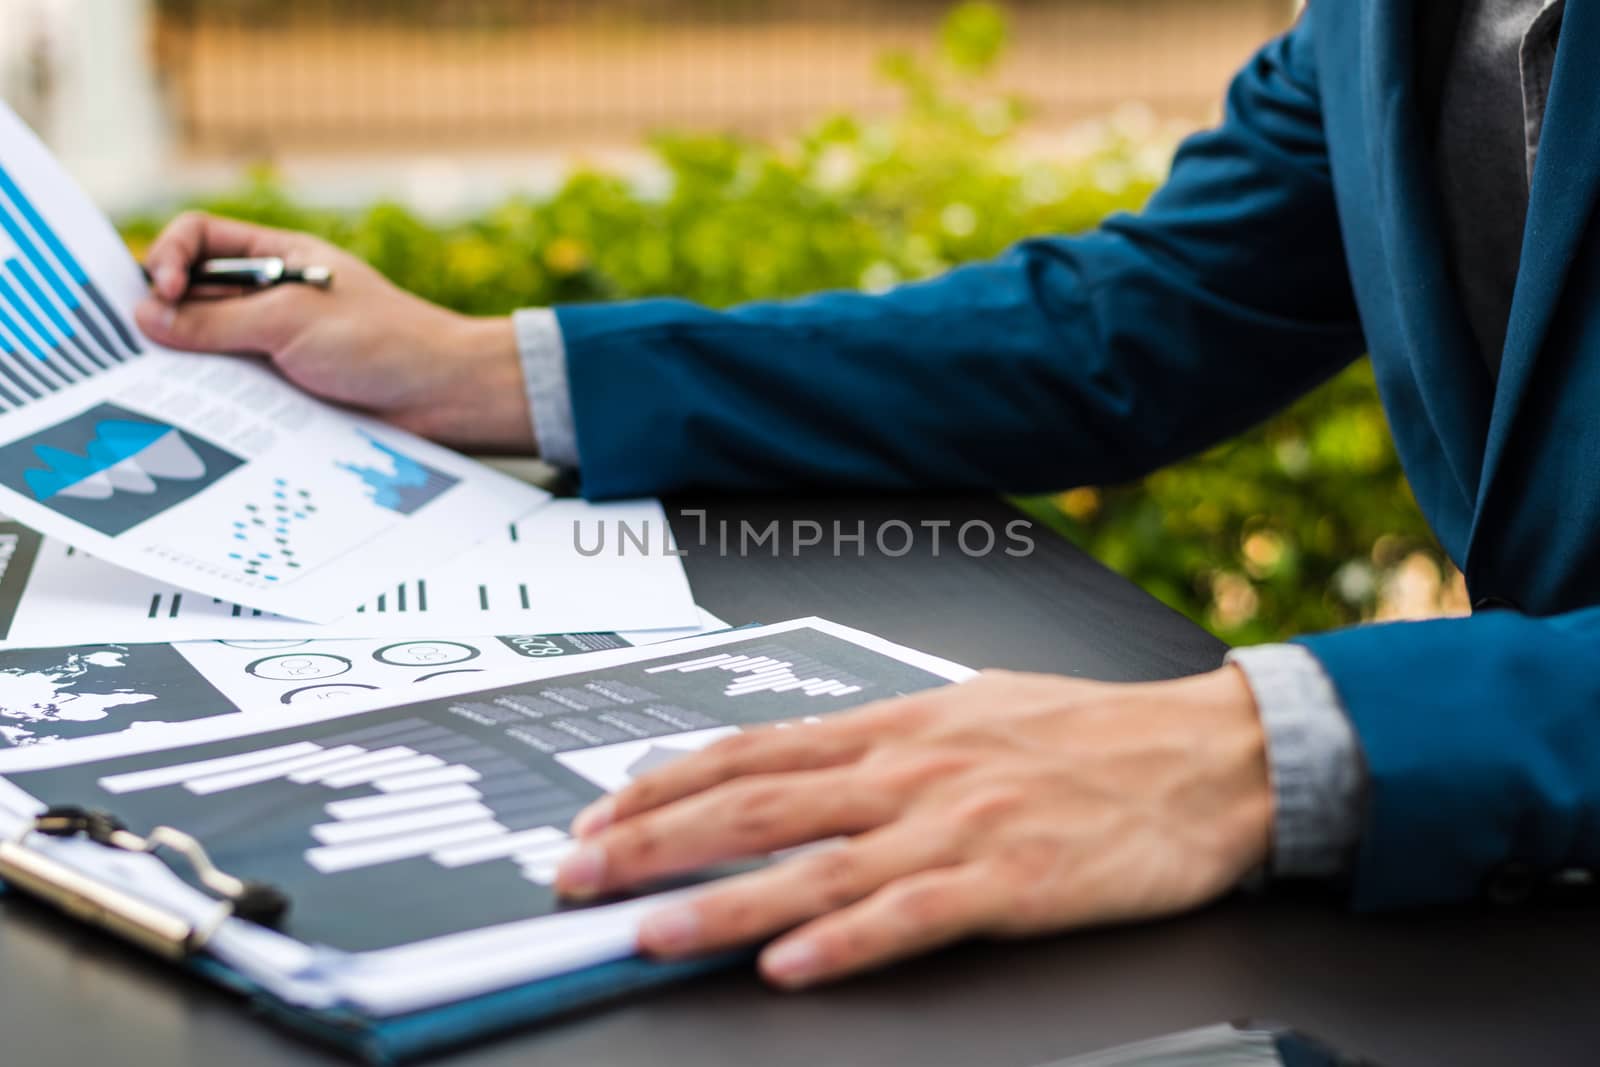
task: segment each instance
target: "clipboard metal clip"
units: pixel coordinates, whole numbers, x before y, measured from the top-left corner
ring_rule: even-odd
[[[236,917],[267,926],[277,926],[289,908],[289,898],[273,886],[237,878],[216,867],[197,838],[170,827],[157,827],[146,836],[136,835],[110,814],[74,807],[51,807],[13,838],[0,842],[0,880],[56,906],[59,910],[104,929],[163,957],[179,960],[201,950],[227,918]],[[181,856],[192,869],[199,883],[220,900],[216,912],[198,925],[120,889],[103,884],[27,844],[33,833],[59,838],[82,836],[100,845],[130,853],[153,854],[165,850]]]

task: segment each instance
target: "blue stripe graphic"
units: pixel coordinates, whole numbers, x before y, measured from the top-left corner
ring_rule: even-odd
[[[55,334],[46,327],[39,317],[3,276],[0,276],[0,296],[11,304],[14,310],[42,341],[47,348],[54,348],[58,343]]]
[[[4,309],[0,307],[0,325],[10,332],[22,345],[28,352],[41,362],[47,362],[47,357],[26,332],[22,330],[16,322]]]
[[[91,374],[126,359],[121,348],[134,355],[143,351],[135,334],[110,305],[76,259],[4,167],[0,165],[0,227],[16,246],[21,256],[8,256],[0,273],[0,302],[10,302],[14,316],[21,318],[43,340],[43,348],[9,315],[5,320],[21,346],[70,383],[73,374]],[[91,307],[101,313],[111,336],[90,315]],[[45,350],[53,350],[60,356],[60,365],[52,361]],[[6,278],[7,270],[26,297]],[[34,309],[36,303],[48,325]]]
[[[88,333],[92,336],[99,347],[119,363],[123,360],[119,352],[113,347],[87,310],[81,306],[73,309],[75,315]]]
[[[24,255],[45,278],[50,287],[69,308],[76,308],[79,304],[78,296],[62,280],[37,247],[31,238],[1,202],[0,204],[0,225],[17,245]]]
[[[39,307],[41,307],[59,333],[68,338],[73,337],[76,331],[55,305],[44,293],[19,260],[13,257],[6,264],[20,285]]]
[[[4,168],[0,165],[0,188],[13,202],[24,217],[45,242],[51,251],[67,270],[74,280],[81,284],[86,283],[89,279],[76,260],[64,246],[11,178]]]
[[[15,384],[32,399],[39,399],[42,395],[32,382],[10,365],[10,359],[0,360],[0,370],[8,384]],[[0,332],[0,354],[14,359],[21,358],[4,334]]]

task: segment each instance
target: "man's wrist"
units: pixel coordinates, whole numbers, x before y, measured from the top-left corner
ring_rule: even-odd
[[[475,317],[453,314],[442,338],[436,344],[436,355],[460,372],[451,375],[436,405],[441,418],[449,426],[435,436],[477,448],[517,454],[536,453],[536,438],[531,414],[524,399],[525,390],[515,331],[510,317]]]
[[[1210,832],[1217,834],[1217,848],[1225,853],[1240,878],[1264,865],[1271,849],[1274,801],[1267,761],[1267,740],[1251,688],[1241,670],[1228,665],[1205,674],[1148,686],[1153,716],[1144,728],[1152,734],[1182,745],[1196,767],[1204,769],[1201,793],[1191,798],[1206,809]]]
[[[1253,692],[1243,672],[1235,666],[1227,665],[1203,677],[1213,695],[1215,709],[1223,735],[1219,752],[1232,768],[1231,790],[1235,797],[1232,822],[1245,871],[1254,871],[1264,864],[1270,853],[1275,812],[1268,760],[1268,742]]]

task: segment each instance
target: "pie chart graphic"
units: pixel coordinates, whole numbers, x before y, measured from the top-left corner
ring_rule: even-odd
[[[177,429],[152,423],[109,420],[99,423],[83,457],[49,445],[37,445],[34,452],[46,467],[27,471],[25,477],[36,498],[44,501],[59,494],[86,500],[106,500],[119,491],[148,495],[157,492],[157,478],[188,481],[205,477],[206,465]]]
[[[103,403],[67,420],[0,447],[0,483],[112,537],[185,501],[242,464],[243,459],[187,431],[114,404]]]

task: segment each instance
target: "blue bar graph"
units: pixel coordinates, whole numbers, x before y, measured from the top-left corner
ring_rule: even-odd
[[[0,400],[9,405],[25,403],[126,361],[143,351],[136,334],[105,298],[86,271],[4,167],[0,166],[0,281]]]
[[[0,327],[7,331],[11,336],[21,347],[25,351],[41,362],[46,361],[48,357],[44,351],[33,338],[20,327],[15,319],[9,314],[5,305],[0,303]]]
[[[35,386],[32,380],[21,374],[15,369],[13,361],[22,357],[3,331],[0,331],[0,381],[4,382],[5,386],[22,398],[21,402],[31,399],[38,399],[43,395]]]
[[[58,332],[73,343],[76,348],[99,369],[106,369],[107,364],[95,355],[72,324],[64,318],[61,311],[44,293],[22,263],[13,257],[5,264],[20,286],[38,306],[42,308]]]

